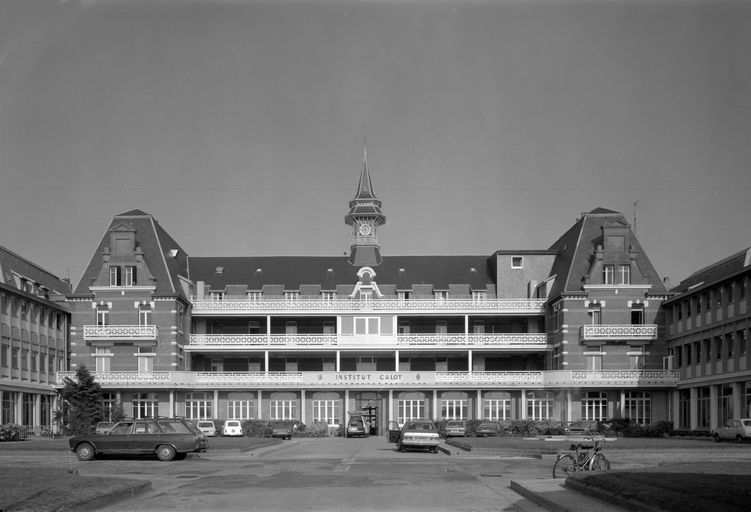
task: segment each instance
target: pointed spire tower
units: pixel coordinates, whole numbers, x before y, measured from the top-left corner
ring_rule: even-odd
[[[386,218],[381,209],[381,201],[375,196],[369,171],[367,165],[367,153],[366,142],[364,139],[364,150],[363,165],[356,194],[354,198],[349,202],[350,211],[345,217],[345,223],[353,227],[353,242],[348,263],[358,267],[379,265],[382,261],[377,234],[377,227],[385,223]]]

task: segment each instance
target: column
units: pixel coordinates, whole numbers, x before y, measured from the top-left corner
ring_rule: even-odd
[[[312,424],[312,422],[308,422],[306,419],[306,391],[305,389],[301,389],[301,410],[300,419],[303,423],[308,424]]]
[[[341,351],[337,349],[336,354],[336,364],[335,368],[336,372],[340,372],[340,355]]]
[[[265,349],[264,354],[264,372],[267,376],[268,375],[269,369],[269,351]]]
[[[438,422],[439,418],[438,392],[436,388],[433,391],[433,398],[432,403],[433,401],[432,409],[433,407],[432,416],[432,420]]]
[[[267,314],[266,323],[266,342],[267,346],[270,345],[271,329],[271,316]]]
[[[347,425],[348,421],[348,417],[347,416],[350,409],[349,406],[349,390],[345,389],[344,393],[344,398],[343,425]]]
[[[475,418],[473,419],[477,419],[479,420],[483,419],[483,413],[482,394],[482,390],[478,389],[476,392],[477,397],[476,402],[476,411]]]
[[[257,418],[258,420],[262,420],[262,390],[259,389],[257,392],[258,397],[257,400]]]
[[[526,393],[527,392],[524,389],[520,390],[520,419],[522,420],[526,420],[527,418],[526,394]]]
[[[565,394],[566,400],[566,412],[565,421],[569,422],[573,421],[572,412],[572,393],[570,389],[566,390]]]
[[[696,430],[698,427],[698,390],[695,386],[689,389],[690,393],[690,409],[689,413],[690,419],[690,424],[689,426],[690,430]]]
[[[395,353],[395,371],[399,371],[400,370],[399,365],[399,350],[396,350]]]
[[[715,384],[716,385],[710,385],[710,423],[709,428],[712,429],[718,427],[718,392],[719,386]]]
[[[32,421],[34,426],[40,426],[41,416],[41,394],[35,393],[33,401],[33,410],[32,414],[33,418]]]
[[[218,419],[219,417],[219,390],[214,390],[213,403],[213,417]]]
[[[176,416],[175,409],[174,404],[175,406],[174,393],[174,389],[170,389],[169,392],[169,413],[170,417],[172,417]]]
[[[738,418],[739,417],[744,417],[745,412],[743,409],[742,399],[741,395],[743,390],[742,389],[742,382],[735,382],[730,385],[732,385],[732,417]]]
[[[473,370],[473,352],[474,351],[470,350],[468,352],[468,372],[472,372]]]
[[[469,315],[465,315],[464,317],[464,321],[465,325],[464,327],[465,343],[468,342],[469,334]],[[468,371],[471,371],[471,366],[470,364],[470,370]]]
[[[393,401],[393,389],[389,389],[388,392],[388,421],[390,422],[395,421]]]
[[[4,392],[1,388],[0,391],[0,425],[7,424],[5,423],[10,423],[7,418],[3,418],[3,412],[2,405],[4,397]],[[55,410],[57,410],[57,394],[54,399]]]
[[[674,428],[685,428],[689,426],[685,425],[681,425],[680,422],[681,419],[680,414],[680,390],[674,390],[671,392],[672,396],[672,410],[671,417],[667,419],[674,422]]]

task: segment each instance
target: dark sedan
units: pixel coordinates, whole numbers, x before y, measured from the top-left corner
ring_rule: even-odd
[[[184,459],[187,453],[207,451],[208,441],[205,435],[201,432],[191,423],[182,419],[143,419],[123,421],[118,423],[107,433],[103,435],[85,435],[72,437],[69,441],[69,449],[76,453],[77,458],[82,461],[92,460],[97,454],[155,454],[160,460],[167,461],[174,459]]]
[[[501,436],[501,431],[499,423],[489,422],[484,422],[476,426],[475,433],[476,437],[491,436]]]

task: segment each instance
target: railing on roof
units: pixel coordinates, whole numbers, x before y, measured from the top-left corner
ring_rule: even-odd
[[[539,314],[544,311],[545,299],[525,298],[490,299],[325,299],[305,299],[301,298],[293,299],[270,298],[250,299],[192,299],[193,315],[220,314],[251,312],[277,312],[318,311],[345,312],[370,311],[456,311],[529,314]]]
[[[192,351],[207,350],[258,350],[268,348],[319,348],[342,349],[354,348],[363,349],[399,349],[412,347],[429,348],[460,347],[468,349],[477,348],[501,348],[536,350],[547,350],[547,335],[543,333],[511,333],[473,334],[407,334],[387,335],[287,334],[191,334],[186,350]]]

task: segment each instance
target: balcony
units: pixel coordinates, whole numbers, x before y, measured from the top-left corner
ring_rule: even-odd
[[[527,351],[547,351],[547,335],[543,333],[504,333],[497,334],[401,334],[393,336],[320,334],[300,335],[273,334],[269,335],[218,335],[192,334],[185,350],[195,352],[219,352],[224,351],[247,352],[271,349],[308,350],[344,350],[348,349],[369,350],[395,350],[417,348],[423,350],[455,348],[470,349],[497,349]]]
[[[649,341],[657,340],[658,334],[658,326],[655,324],[604,324],[602,325],[585,325],[580,328],[580,341],[597,341],[620,340]]]
[[[156,341],[158,338],[158,329],[156,325],[83,325],[83,332],[84,341],[121,340],[144,341]]]
[[[497,314],[538,315],[544,313],[545,299],[511,298],[513,299],[489,299],[485,300],[457,299],[437,300],[433,299],[415,300],[382,299],[356,300],[343,299],[329,300],[320,299],[302,300],[269,299],[251,300],[192,300],[192,316],[244,315],[255,314],[323,313],[331,314],[369,311],[387,313],[411,313],[448,312],[460,314],[485,313]]]
[[[234,390],[243,389],[263,390],[286,389],[387,389],[503,389],[548,390],[578,388],[674,388],[678,382],[678,372],[670,370],[625,370],[586,371],[537,371],[465,372],[385,372],[373,371],[351,372],[317,371],[309,372],[128,372],[91,372],[95,380],[105,388],[200,389]],[[75,372],[57,372],[57,385],[62,386],[66,377],[75,379]]]

